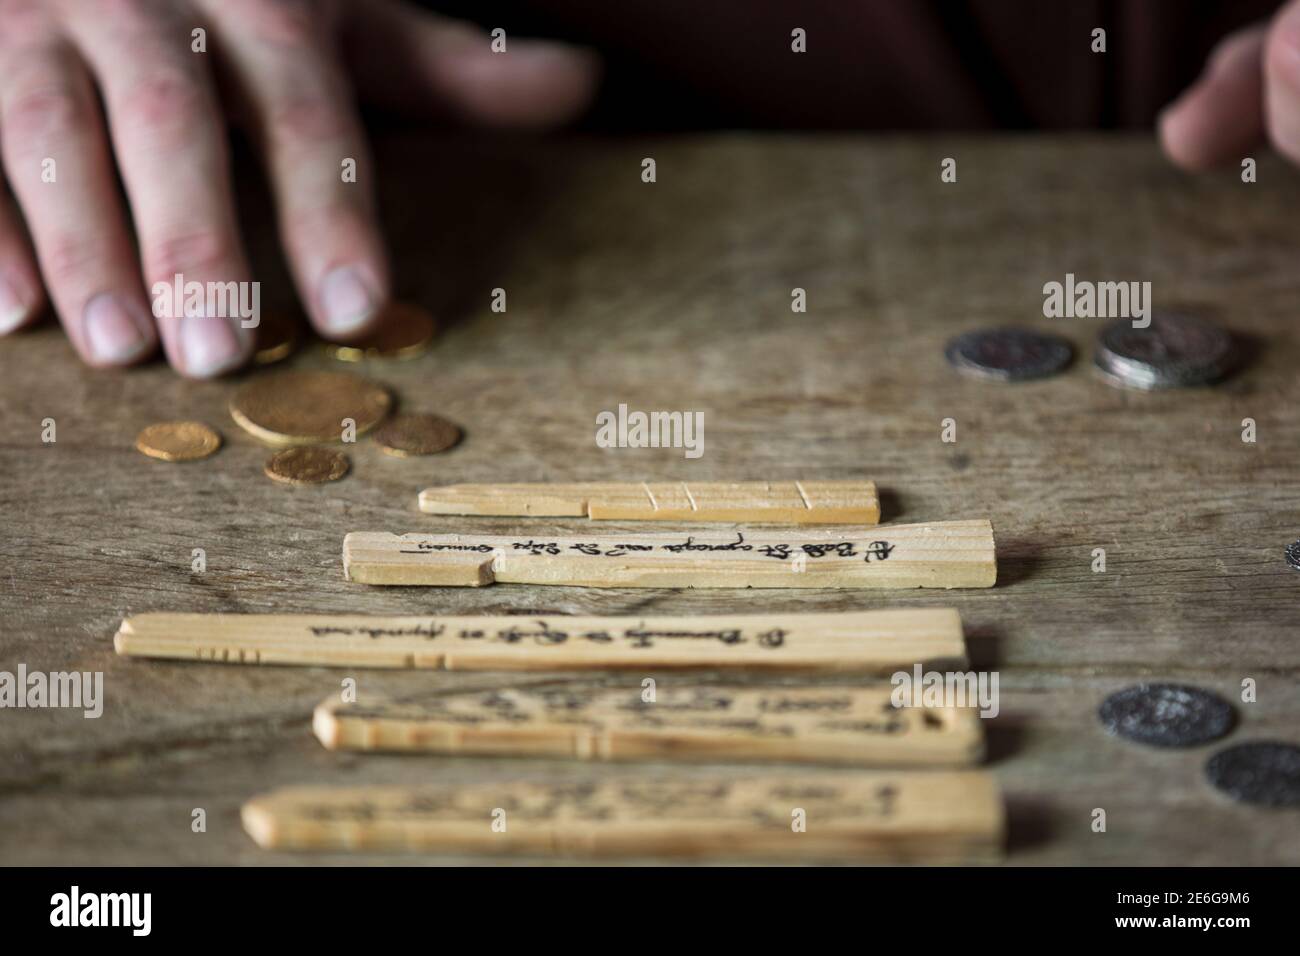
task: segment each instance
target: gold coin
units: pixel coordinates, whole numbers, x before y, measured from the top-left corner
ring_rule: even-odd
[[[433,414],[400,414],[389,419],[375,430],[372,437],[385,453],[399,457],[407,457],[433,454],[447,450],[457,444],[462,436],[461,430],[452,422]]]
[[[136,439],[136,448],[145,455],[167,461],[191,461],[205,458],[215,453],[223,442],[218,433],[204,423],[189,421],[175,421],[152,424],[141,431]]]
[[[317,446],[298,446],[277,451],[267,462],[264,469],[267,476],[278,482],[295,485],[317,484],[340,479],[349,471],[350,461],[342,451]]]
[[[388,306],[379,320],[375,331],[362,340],[344,344],[328,343],[325,349],[330,356],[341,361],[356,362],[366,359],[407,359],[416,357],[427,351],[435,332],[436,323],[428,311],[414,304],[395,302]]]
[[[287,311],[275,311],[262,315],[256,330],[256,343],[253,360],[256,365],[272,364],[283,360],[293,353],[299,341],[302,325],[298,317]]]
[[[289,371],[257,377],[239,389],[229,404],[231,415],[238,424],[259,439],[276,446],[290,446],[342,440],[345,419],[352,419],[358,436],[383,421],[392,408],[393,398],[382,386],[355,375],[343,372]]]

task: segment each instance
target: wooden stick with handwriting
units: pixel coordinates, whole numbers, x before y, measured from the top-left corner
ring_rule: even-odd
[[[396,534],[356,532],[346,535],[343,551],[344,574],[354,582],[381,585],[481,586],[498,582],[599,587],[733,588],[947,588],[992,586],[997,576],[992,526],[986,519],[863,528],[779,530],[739,529],[732,531],[573,535]]]
[[[790,687],[737,687],[658,683],[649,697],[638,681],[623,688],[550,687],[410,695],[345,703],[334,696],[318,705],[312,722],[317,737],[329,749],[487,755],[518,755],[603,760],[695,759],[699,760],[782,761],[870,766],[970,766],[983,756],[983,735],[977,711],[963,707],[895,707],[890,686]]]
[[[644,777],[536,783],[507,779],[494,784],[285,788],[256,797],[242,807],[243,827],[261,847],[276,849],[350,851],[408,851],[578,856],[647,856],[849,860],[861,862],[989,863],[1001,855],[1004,838],[1004,811],[996,782],[984,772],[871,772],[683,778]]]
[[[274,615],[147,613],[125,618],[115,638],[116,651],[122,655],[255,664],[286,664],[463,670],[567,670],[602,668],[668,669],[733,667],[780,671],[887,673],[917,663],[965,662],[966,654],[960,619],[954,609],[900,609],[859,612],[653,617],[478,616],[373,617],[349,615]]]

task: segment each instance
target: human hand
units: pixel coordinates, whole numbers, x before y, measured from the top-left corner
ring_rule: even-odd
[[[43,311],[45,289],[73,345],[87,363],[98,366],[128,365],[153,353],[160,339],[171,365],[191,378],[219,375],[245,363],[255,336],[235,315],[155,314],[148,293],[157,282],[246,283],[252,278],[236,224],[229,170],[226,116],[246,125],[263,159],[276,201],[278,228],[298,293],[315,330],[328,339],[351,339],[369,330],[389,294],[388,263],[374,213],[370,161],[354,99],[444,119],[505,126],[546,127],[577,115],[592,97],[600,68],[592,53],[555,43],[507,38],[507,53],[493,53],[488,36],[474,27],[426,14],[396,0],[16,0],[0,0],[0,158],[16,204],[0,191],[0,335],[21,328]],[[123,182],[139,249],[133,241],[115,178],[114,160]],[[344,182],[342,163],[356,160],[356,182]],[[196,51],[195,28],[203,28],[206,51]]]
[[[1249,27],[1226,38],[1214,50],[1201,77],[1161,114],[1158,123],[1160,139],[1167,155],[1180,166],[1194,171],[1242,159],[1267,136],[1275,148],[1290,160],[1300,164],[1300,0],[1291,0],[1270,21]]]

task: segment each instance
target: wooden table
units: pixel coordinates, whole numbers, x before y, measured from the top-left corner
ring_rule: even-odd
[[[309,732],[310,709],[352,675],[363,692],[555,683],[610,685],[627,675],[512,675],[243,667],[117,659],[110,639],[123,615],[151,610],[226,611],[670,613],[956,605],[966,621],[976,665],[1001,672],[1002,714],[990,724],[991,763],[1010,807],[1009,862],[1029,864],[1275,864],[1300,862],[1297,813],[1235,805],[1204,782],[1203,762],[1220,745],[1164,752],[1106,736],[1094,713],[1107,692],[1147,678],[1186,681],[1238,700],[1245,677],[1259,688],[1229,740],[1300,739],[1300,576],[1283,562],[1283,547],[1300,536],[1300,406],[1296,405],[1299,175],[1268,157],[1249,186],[1235,172],[1194,180],[1167,168],[1148,139],[907,140],[733,135],[636,141],[487,141],[392,133],[379,142],[383,195],[401,295],[422,301],[446,320],[439,345],[421,360],[367,366],[412,409],[436,410],[464,424],[468,439],[452,453],[421,460],[389,459],[364,440],[352,449],[353,474],[334,485],[286,489],[261,474],[268,451],[232,423],[225,408],[236,381],[184,382],[160,364],[124,373],[84,370],[52,326],[0,343],[1,669],[104,671],[107,705],[97,721],[66,710],[0,710],[0,862],[66,864],[372,862],[410,857],[270,854],[256,848],[238,825],[240,802],[266,788],[302,782],[562,779],[619,773],[666,774],[669,766],[327,753]],[[416,490],[443,481],[812,477],[876,479],[890,521],[991,516],[998,537],[999,585],[982,591],[851,592],[368,588],[343,581],[339,547],[347,530],[508,529],[510,520],[436,519],[416,512]],[[1042,284],[1070,273],[1093,280],[1151,280],[1158,307],[1187,306],[1259,341],[1245,373],[1218,388],[1145,394],[1112,389],[1089,370],[1099,320],[1042,318]],[[959,378],[943,361],[943,342],[957,331],[1006,322],[1055,329],[1078,346],[1076,366],[1053,380],[1006,387]],[[618,406],[705,412],[705,456],[692,462],[674,449],[602,450],[594,444],[594,416]],[[206,462],[174,466],[142,457],[132,443],[142,425],[179,416],[206,420],[225,432],[226,448]],[[250,189],[245,215],[269,303],[288,297],[264,204]],[[298,367],[331,366],[315,346],[291,360]],[[940,183],[940,159],[958,158],[959,183]],[[640,181],[642,157],[657,159],[658,183]],[[807,289],[808,313],[791,313],[794,286]],[[190,573],[194,547],[206,549],[207,573]],[[488,308],[495,287],[508,291],[506,314]],[[940,441],[942,419],[957,420],[957,443]],[[57,421],[57,443],[41,443],[44,418]],[[1242,442],[1243,418],[1255,419],[1259,441]],[[208,831],[191,832],[191,810],[202,807]],[[1096,807],[1107,810],[1107,833],[1091,831]],[[1106,572],[1093,573],[1093,549],[1106,549]]]

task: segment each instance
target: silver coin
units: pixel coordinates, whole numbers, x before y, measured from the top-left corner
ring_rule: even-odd
[[[1213,755],[1206,763],[1205,774],[1213,786],[1239,801],[1266,806],[1289,807],[1300,806],[1300,747],[1280,742],[1260,741],[1244,743],[1227,748]]]
[[[1068,366],[1073,356],[1073,350],[1069,342],[1058,336],[1018,328],[996,328],[965,333],[950,340],[945,347],[945,355],[949,363],[960,372],[986,379],[1007,382],[1037,379],[1054,375]]]
[[[1289,567],[1294,570],[1300,570],[1300,541],[1295,541],[1287,546],[1285,550],[1285,558]]]
[[[1141,743],[1162,747],[1183,747],[1199,745],[1224,736],[1235,724],[1235,712],[1229,703],[1213,693],[1190,686],[1170,684],[1141,684],[1126,688],[1111,695],[1100,706],[1098,716],[1108,733]]]
[[[1099,335],[1094,361],[1107,383],[1144,390],[1203,385],[1222,379],[1230,370],[1233,355],[1232,338],[1224,329],[1203,319],[1176,313],[1155,312],[1146,328],[1134,328],[1130,319],[1119,320],[1105,327]]]

